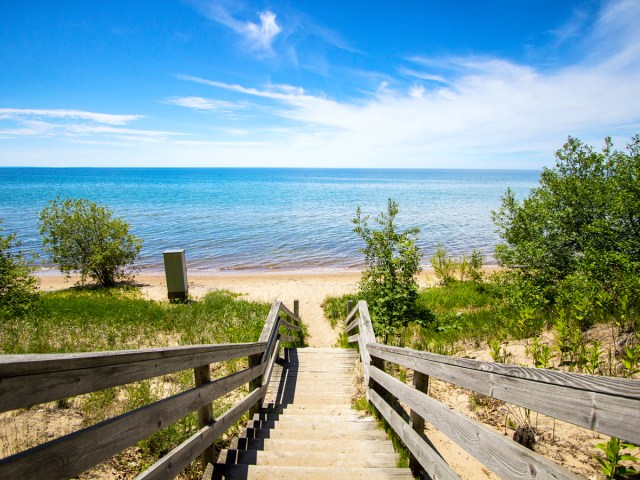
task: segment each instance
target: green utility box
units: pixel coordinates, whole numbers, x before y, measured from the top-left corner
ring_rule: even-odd
[[[186,300],[188,296],[188,287],[187,272],[184,249],[178,250],[168,250],[163,252],[166,280],[169,300]]]

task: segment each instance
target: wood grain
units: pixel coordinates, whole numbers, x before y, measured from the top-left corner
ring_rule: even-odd
[[[508,366],[448,357],[446,363],[439,362],[441,356],[432,354],[394,347],[369,344],[368,349],[375,356],[495,398],[527,408],[576,425],[635,443],[640,442],[640,398],[634,398],[634,389],[640,381],[583,375],[532,368]],[[622,387],[630,387],[628,392]]]
[[[390,405],[376,392],[370,388],[369,397],[371,402],[377,409],[393,429],[427,473],[430,478],[438,479],[459,480],[459,476],[433,448],[406,423],[398,413],[394,411]]]
[[[85,354],[56,355],[47,362],[46,355],[20,355],[15,365],[2,359],[4,376],[0,378],[0,412],[25,407],[104,389],[208,364],[261,353],[266,350],[266,343],[262,343],[230,345],[209,345],[205,347],[151,350],[139,355],[120,352],[104,352]],[[34,364],[30,364],[26,358],[34,358]],[[182,355],[174,355],[181,351]]]
[[[451,409],[439,402],[401,382],[376,368],[372,367],[370,371],[372,377],[379,384],[414,411],[425,419],[502,478],[517,479],[538,479],[542,478],[575,480],[579,477],[542,456],[512,441],[498,432]]]
[[[173,423],[193,411],[263,374],[266,365],[262,364],[154,403],[73,433],[10,457],[0,460],[0,478],[20,480],[37,478],[41,480],[70,478],[103,461],[140,440]]]

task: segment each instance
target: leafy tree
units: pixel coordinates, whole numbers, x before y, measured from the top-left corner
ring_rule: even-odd
[[[0,316],[21,314],[30,309],[36,302],[38,297],[36,293],[37,279],[31,275],[34,269],[32,261],[24,251],[18,250],[22,242],[16,240],[16,234],[2,235],[4,229],[0,228]]]
[[[508,190],[502,199],[502,207],[493,213],[493,219],[504,242],[497,246],[495,254],[499,264],[515,273],[512,278],[540,294],[540,304],[554,305],[568,291],[584,290],[581,285],[591,285],[594,290],[605,290],[614,305],[623,297],[638,297],[640,265],[640,135],[632,138],[625,151],[614,150],[610,137],[606,139],[602,152],[597,152],[577,139],[570,137],[565,145],[556,154],[556,166],[542,171],[539,184],[522,203],[517,201],[512,191]]]
[[[112,211],[107,207],[88,200],[67,198],[63,200],[58,197],[40,212],[39,226],[45,248],[51,255],[53,262],[59,265],[61,272],[68,274],[73,271],[78,271],[81,275],[81,282],[85,283],[87,275],[103,286],[114,286],[117,279],[126,278],[124,267],[133,263],[138,257],[143,241],[129,232],[130,225],[121,218],[113,217]]]
[[[371,307],[372,320],[376,335],[383,336],[386,343],[389,334],[393,334],[398,327],[404,326],[413,320],[422,321],[424,316],[418,313],[416,303],[418,297],[417,284],[414,277],[421,271],[420,263],[421,253],[415,242],[419,229],[415,227],[399,232],[394,221],[399,210],[396,202],[389,199],[386,212],[381,212],[375,219],[375,223],[381,227],[378,231],[369,225],[369,216],[363,216],[359,207],[356,212],[356,216],[352,221],[355,225],[353,230],[365,243],[365,247],[359,250],[364,254],[367,268],[362,274],[359,284],[360,293]]]

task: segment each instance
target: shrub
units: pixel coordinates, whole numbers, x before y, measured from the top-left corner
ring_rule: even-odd
[[[483,280],[483,274],[482,269],[484,262],[484,257],[482,253],[479,249],[474,249],[470,255],[464,254],[458,259],[447,255],[447,248],[438,243],[434,254],[430,260],[435,276],[440,279],[440,285],[450,285],[455,279],[456,271],[460,282],[471,280],[475,282],[479,282]]]
[[[126,278],[124,267],[132,264],[138,257],[142,244],[142,240],[129,233],[129,224],[120,218],[114,217],[112,211],[107,207],[85,199],[75,199],[67,198],[63,200],[58,197],[40,212],[39,225],[45,249],[51,254],[53,262],[59,265],[61,272],[68,274],[73,271],[78,271],[81,275],[81,282],[85,283],[87,276],[104,286],[113,286],[117,279]]]
[[[28,257],[26,252],[16,249],[20,247],[21,242],[16,240],[16,234],[2,235],[4,229],[0,228],[0,316],[21,314],[28,310],[34,305],[38,298],[36,293],[37,279],[31,275],[34,269],[32,258]]]
[[[353,221],[355,225],[353,230],[365,243],[365,247],[359,250],[365,255],[366,270],[362,274],[359,284],[360,293],[370,305],[373,324],[376,335],[383,336],[386,343],[389,335],[394,333],[398,327],[405,326],[411,321],[426,321],[427,312],[419,313],[416,306],[418,291],[415,277],[421,270],[420,263],[421,253],[415,242],[419,229],[414,227],[399,233],[395,220],[399,210],[396,202],[389,198],[386,212],[381,212],[374,220],[382,229],[376,230],[371,228],[368,221],[369,216],[362,216],[359,206]]]
[[[614,307],[622,296],[638,298],[640,267],[640,143],[640,136],[635,135],[627,147],[626,152],[614,150],[610,138],[606,139],[602,152],[597,152],[573,137],[556,154],[557,161],[554,168],[543,170],[538,188],[532,190],[529,196],[520,203],[509,189],[502,199],[502,207],[492,215],[504,242],[496,247],[495,256],[501,266],[519,272],[519,276],[513,278],[524,282],[542,294],[545,303],[552,307],[560,296],[565,304],[576,302],[566,290],[573,291],[578,284],[591,284],[608,293]]]

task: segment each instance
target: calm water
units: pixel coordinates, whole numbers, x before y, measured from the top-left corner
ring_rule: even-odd
[[[419,244],[424,252],[424,265],[440,241],[453,255],[469,252],[475,247],[483,250],[490,259],[498,238],[491,220],[491,210],[498,208],[501,196],[509,186],[522,199],[537,184],[539,172],[531,171],[262,169],[82,169],[0,168],[0,218],[4,220],[5,233],[16,232],[26,248],[41,251],[40,238],[37,229],[38,212],[55,196],[82,197],[104,203],[130,223],[133,233],[145,240],[140,265],[146,268],[161,268],[163,249],[185,248],[190,268],[199,270],[359,268],[362,264],[361,243],[352,231],[351,221],[358,205],[366,213],[374,215],[383,210],[390,196],[400,204],[399,224],[403,227],[417,226],[421,229]]]

